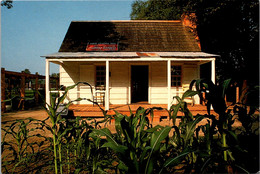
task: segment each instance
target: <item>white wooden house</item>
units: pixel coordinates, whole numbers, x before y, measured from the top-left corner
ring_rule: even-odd
[[[60,65],[60,85],[69,86],[74,84],[80,81],[92,84],[94,89],[101,85],[105,86],[105,109],[109,111],[109,105],[114,104],[129,104],[139,102],[146,102],[150,104],[168,104],[168,109],[172,103],[172,97],[177,95],[181,96],[189,83],[194,79],[200,78],[201,65],[207,63],[211,63],[211,69],[207,72],[214,83],[215,79],[215,59],[217,55],[210,54],[202,52],[194,35],[189,28],[183,25],[182,21],[166,21],[142,20],[140,21],[132,20],[130,21],[72,21],[58,53],[42,56],[46,58],[46,101],[50,101],[49,76],[49,71],[50,63],[54,63]],[[81,85],[69,92],[68,100],[72,100],[79,97],[84,98],[91,98],[91,94],[89,88]],[[195,96],[195,104],[200,104],[199,98]],[[91,104],[85,100],[77,104]]]

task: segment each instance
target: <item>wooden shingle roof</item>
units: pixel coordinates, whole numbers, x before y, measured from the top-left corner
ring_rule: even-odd
[[[201,51],[193,33],[191,33],[189,29],[182,25],[182,21],[136,21],[73,21],[70,25],[66,35],[60,48],[58,52],[85,52],[88,43],[118,43],[118,51],[123,52],[196,52]]]

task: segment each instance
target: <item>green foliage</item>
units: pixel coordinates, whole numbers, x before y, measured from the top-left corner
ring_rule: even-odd
[[[230,173],[234,172],[241,173],[254,173],[258,171],[259,165],[259,159],[255,150],[258,149],[258,140],[259,129],[258,125],[253,124],[260,116],[254,113],[260,106],[249,101],[245,104],[237,103],[233,108],[233,112],[229,109],[224,100],[227,90],[232,82],[230,79],[216,85],[209,81],[201,79],[195,80],[190,84],[190,89],[185,92],[182,97],[175,97],[172,99],[177,100],[177,104],[172,105],[168,113],[172,123],[172,127],[168,126],[153,125],[150,121],[153,120],[153,111],[163,109],[161,108],[153,108],[145,109],[140,107],[134,112],[130,111],[130,116],[123,115],[115,110],[115,115],[109,115],[100,107],[104,115],[104,119],[98,122],[94,119],[70,118],[62,118],[58,110],[59,104],[63,102],[68,91],[76,86],[77,84],[67,88],[62,96],[53,96],[50,105],[47,105],[46,111],[49,114],[50,124],[45,120],[41,121],[32,119],[24,120],[18,120],[12,123],[4,123],[3,131],[5,131],[2,144],[2,164],[6,172],[16,172],[18,167],[24,166],[27,167],[32,163],[40,161],[44,154],[48,154],[48,160],[53,159],[53,161],[45,162],[43,166],[39,166],[33,171],[39,172],[45,167],[49,168],[54,166],[54,169],[48,172],[55,173],[143,173]],[[193,116],[188,107],[185,98],[199,95],[206,103],[209,114]],[[100,127],[101,123],[105,125],[112,120],[115,120],[115,134],[105,127]],[[51,132],[52,137],[44,137],[37,133],[31,134],[36,130]],[[236,116],[242,123],[242,129],[232,127]],[[257,97],[254,92],[260,88],[256,88],[247,92],[246,96],[250,94]],[[211,107],[218,114],[218,118],[211,114]],[[178,112],[183,112],[183,116],[177,121]],[[7,136],[13,137],[16,141],[12,142],[8,141]],[[37,142],[30,141],[30,138],[37,138],[42,138]],[[35,125],[31,130],[27,127],[31,124]],[[6,151],[10,151],[13,153],[6,155]],[[196,86],[196,91],[192,91],[193,86]],[[205,120],[204,124],[200,124],[202,120]],[[203,93],[205,93],[205,98],[203,98]],[[70,102],[65,107],[69,107]]]
[[[172,105],[169,111],[167,112],[169,112],[169,116],[172,120],[173,122],[174,127],[175,125],[176,120],[177,116],[177,113],[180,111],[184,113],[187,118],[191,117],[190,118],[192,119],[193,117],[187,106],[187,104],[184,100],[186,99],[184,98],[192,97],[198,94],[198,92],[197,91],[193,91],[190,86],[190,89],[184,92],[183,96],[182,97],[181,99],[179,96],[175,96],[174,95],[173,100],[175,99],[179,102],[178,103],[177,105]]]
[[[197,16],[198,33],[203,51],[217,54],[221,56],[217,62],[216,62],[218,78],[222,81],[227,78],[231,78],[239,80],[247,79],[256,86],[259,82],[258,80],[259,74],[258,72],[259,66],[258,50],[259,24],[258,20],[259,16],[259,1],[255,0],[250,1],[244,0],[240,0],[208,1],[204,0],[194,4],[193,8]],[[251,68],[251,72],[247,70]]]
[[[21,71],[27,74],[31,74],[31,73],[29,69],[25,69],[24,71]]]
[[[133,2],[132,6],[131,19],[140,20],[159,20],[180,19],[182,12],[182,8],[178,5],[181,4],[177,1],[179,0],[168,0],[160,1],[156,0],[142,1],[138,0],[134,2]]]
[[[226,80],[217,84],[214,84],[210,81],[201,79],[192,81],[190,86],[195,85],[201,99],[205,101],[207,106],[208,112],[207,118],[210,119],[211,124],[207,124],[204,126],[199,127],[197,131],[200,129],[204,132],[205,137],[203,137],[205,146],[208,150],[206,158],[201,160],[205,162],[201,168],[205,171],[214,170],[219,170],[219,172],[223,172],[227,171],[231,168],[245,172],[250,168],[246,170],[241,162],[239,155],[247,153],[246,148],[242,147],[244,143],[240,141],[243,133],[236,133],[241,128],[234,129],[232,126],[237,115],[243,126],[247,129],[252,126],[252,124],[256,120],[251,119],[255,112],[257,107],[254,104],[254,109],[250,109],[250,115],[247,115],[246,111],[248,107],[243,107],[239,102],[233,106],[233,114],[231,109],[226,104],[225,98],[227,90],[232,83],[231,79]],[[216,119],[213,115],[210,115],[211,106],[220,118]],[[213,138],[217,136],[219,135],[222,137],[219,139]],[[246,118],[246,121],[240,118]],[[203,97],[203,93],[205,94],[205,98]],[[219,163],[217,168],[216,163]],[[249,131],[246,129],[245,133]]]
[[[51,121],[51,125],[46,124],[46,128],[52,133],[53,137],[52,142],[53,145],[54,157],[55,173],[57,174],[58,172],[58,165],[60,168],[60,173],[62,173],[62,163],[61,165],[62,159],[62,150],[61,152],[62,141],[63,137],[70,131],[74,128],[72,127],[64,127],[63,122],[67,119],[63,118],[62,119],[61,113],[70,106],[73,102],[82,100],[81,98],[71,101],[69,101],[61,111],[58,111],[58,110],[60,106],[64,101],[67,95],[68,91],[72,89],[78,85],[82,83],[83,82],[78,82],[77,84],[67,87],[64,92],[60,97],[56,95],[51,94],[50,103],[51,104],[46,103],[46,107],[45,108]],[[90,84],[84,82],[83,84],[90,86],[92,93],[92,88]],[[58,162],[58,158],[59,160],[59,165]]]
[[[1,2],[1,6],[5,6],[9,9],[13,7],[12,2],[14,1],[10,0],[2,0]]]
[[[231,78],[241,80],[248,79],[254,85],[259,85],[259,41],[259,0],[224,0],[220,1],[212,0],[145,0],[143,1],[137,0],[132,5],[131,19],[168,20],[174,20],[179,19],[182,14],[195,13],[197,18],[192,20],[197,23],[197,34],[199,37],[202,51],[220,55],[216,62],[216,67],[218,78],[221,80]]]
[[[60,77],[60,73],[52,73],[50,76],[50,77],[59,78]]]
[[[230,85],[231,79],[226,80],[222,83],[218,85],[213,84],[213,82],[211,81],[201,79],[196,81],[191,82],[191,85],[195,84],[196,85],[196,89],[200,92],[200,96],[202,100],[207,101],[207,107],[208,113],[210,116],[211,105],[217,114],[219,114],[219,120],[213,120],[215,121],[222,138],[222,145],[223,149],[228,147],[227,142],[227,137],[226,139],[227,133],[228,133],[235,136],[236,139],[236,135],[232,132],[231,127],[231,126],[234,122],[232,120],[232,115],[230,114],[230,110],[227,110],[227,106],[225,100],[226,91]],[[228,153],[231,160],[233,159],[233,158],[229,150],[225,151],[224,150],[224,155],[223,157],[226,162],[228,161]],[[205,93],[205,100],[202,96],[202,93]]]
[[[98,130],[94,130],[95,134],[100,137],[105,136],[106,138],[106,143],[101,146],[106,149],[107,147],[116,152],[116,154],[119,160],[118,166],[118,170],[120,170],[129,173],[153,173],[158,166],[158,162],[160,162],[159,153],[163,150],[163,146],[162,141],[166,140],[171,129],[172,128],[167,126],[165,127],[159,126],[153,127],[150,123],[148,117],[150,113],[153,118],[153,110],[162,108],[156,108],[146,109],[139,107],[134,115],[132,112],[130,116],[123,115],[115,111],[117,113],[114,115],[115,123],[116,134],[112,134],[109,129],[105,128]]]
[[[190,97],[192,97],[198,94],[198,92],[192,90],[192,86],[190,86],[190,90],[185,91],[181,99],[178,95],[172,98],[177,100],[177,104],[176,105],[172,105],[169,111],[169,116],[173,123],[173,129],[174,127],[173,135],[170,139],[170,144],[168,152],[169,150],[170,152],[169,157],[165,162],[162,169],[161,169],[160,173],[167,169],[167,167],[169,171],[169,167],[173,167],[177,165],[184,165],[186,169],[184,170],[185,174],[187,172],[191,172],[187,166],[191,165],[197,161],[196,159],[197,157],[196,152],[197,154],[197,147],[193,143],[197,141],[194,133],[196,129],[197,125],[204,117],[205,116],[200,115],[196,115],[198,116],[194,117],[188,108],[188,106],[186,102],[185,103],[185,98]],[[177,127],[176,121],[177,115],[179,111],[183,113],[184,115],[181,119],[179,124]]]
[[[26,166],[32,162],[36,162],[39,156],[40,150],[43,151],[42,146],[46,144],[47,140],[45,137],[42,137],[40,133],[32,134],[32,132],[40,130],[43,131],[43,126],[40,120],[36,120],[31,118],[27,118],[29,119],[10,121],[6,122],[2,122],[2,127],[2,131],[4,131],[4,134],[1,145],[2,158],[3,164],[2,162],[2,167],[4,168],[6,173],[13,173],[17,167]],[[42,138],[37,142],[32,142],[33,139],[38,138]],[[12,167],[8,168],[11,163]]]

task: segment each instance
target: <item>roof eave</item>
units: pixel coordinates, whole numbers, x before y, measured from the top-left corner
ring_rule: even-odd
[[[40,57],[44,57],[48,59],[53,58],[65,58],[63,59],[70,58],[76,58],[74,59],[87,58],[91,59],[100,58],[108,58],[106,59],[113,58],[144,58],[141,56],[137,54],[139,53],[135,52],[59,52],[51,54],[43,56]],[[215,58],[220,57],[219,55],[206,53],[202,52],[144,52],[147,53],[153,53],[157,55],[157,56],[154,57],[167,58],[211,58]],[[145,56],[143,57],[147,57],[151,58],[155,56]]]

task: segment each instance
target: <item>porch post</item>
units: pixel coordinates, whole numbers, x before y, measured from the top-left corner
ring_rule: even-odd
[[[211,62],[211,79],[214,84],[215,84],[215,60],[214,58]]]
[[[215,60],[214,58],[211,62],[211,80],[215,85]],[[210,109],[213,110],[213,106],[211,105]]]
[[[50,64],[48,59],[46,59],[45,76],[45,92],[46,98],[45,96],[46,100],[46,103],[49,104],[50,104],[50,87],[49,89],[50,85],[49,86],[50,82]]]
[[[6,107],[5,102],[2,102],[6,99],[5,94],[6,85],[5,82],[5,68],[1,68],[1,112],[5,112],[6,111]]]
[[[105,90],[106,88],[105,95],[105,110],[109,110],[109,62],[110,61],[106,60],[106,86]]]
[[[167,81],[168,95],[168,107],[167,105],[168,111],[170,109],[171,105],[171,62],[169,59],[167,62]]]

